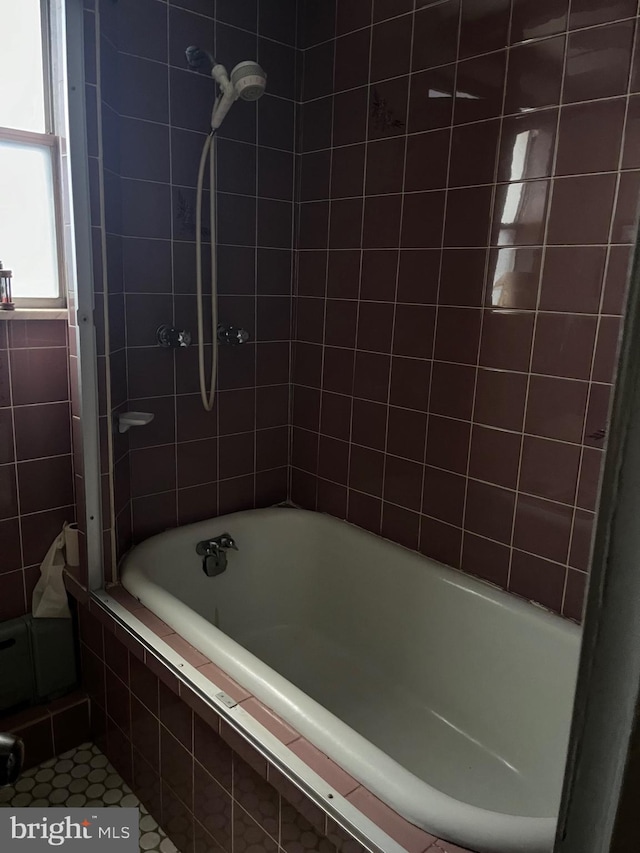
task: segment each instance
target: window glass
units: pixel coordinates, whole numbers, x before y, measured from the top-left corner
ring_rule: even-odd
[[[10,142],[0,139],[0,258],[6,267],[13,270],[13,298],[56,298],[59,294],[59,289],[51,151],[48,147]],[[8,0],[0,0],[1,5]]]
[[[2,36],[0,52],[0,126],[37,132],[46,132],[45,119],[40,0],[0,0],[0,32]]]

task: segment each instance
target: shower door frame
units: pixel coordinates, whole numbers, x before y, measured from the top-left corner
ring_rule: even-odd
[[[604,470],[602,478],[583,631],[582,647],[562,801],[555,849],[556,853],[603,853],[607,851],[637,851],[640,847],[640,826],[637,819],[629,821],[629,810],[619,814],[619,808],[632,794],[636,775],[635,794],[637,798],[640,704],[640,245],[637,237],[632,264]]]
[[[66,72],[67,139],[72,195],[70,218],[76,257],[67,260],[76,267],[76,310],[78,333],[78,401],[81,422],[84,489],[84,506],[77,507],[77,512],[84,512],[87,550],[87,586],[90,591],[104,588],[104,555],[103,551],[99,417],[96,330],[94,318],[95,300],[93,284],[94,273],[91,231],[91,212],[89,182],[85,90],[84,51],[84,15],[83,0],[52,0],[52,13],[58,27],[57,35],[61,41],[60,53],[64,58],[58,72],[64,82]]]

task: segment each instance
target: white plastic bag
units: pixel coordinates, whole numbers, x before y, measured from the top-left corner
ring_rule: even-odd
[[[32,601],[32,611],[34,618],[71,618],[63,576],[63,571],[65,564],[64,550],[67,524],[56,538],[50,547],[40,567],[41,576],[34,589]]]

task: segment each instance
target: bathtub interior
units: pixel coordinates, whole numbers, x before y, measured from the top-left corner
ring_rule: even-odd
[[[557,814],[568,735],[578,651],[577,629],[510,596],[332,518],[287,508],[235,514],[163,534],[139,546],[130,559],[154,582],[187,605],[429,785],[461,801],[502,814],[548,817]],[[230,554],[227,572],[212,579],[204,575],[195,548],[196,541],[229,531],[240,549]]]

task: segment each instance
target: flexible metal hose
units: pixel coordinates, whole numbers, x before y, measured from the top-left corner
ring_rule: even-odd
[[[215,168],[215,154],[214,131],[207,135],[203,148],[198,171],[196,202],[196,271],[199,383],[202,402],[206,411],[212,411],[215,397],[217,366],[217,328],[218,322],[217,313],[216,222]],[[202,285],[202,198],[205,172],[208,162],[209,167],[210,217],[211,284],[212,309],[211,318],[212,348],[211,371],[209,382],[207,382],[205,365],[204,322],[204,311]]]

